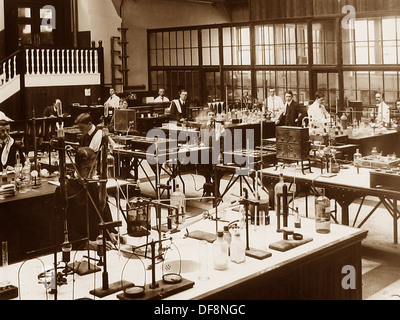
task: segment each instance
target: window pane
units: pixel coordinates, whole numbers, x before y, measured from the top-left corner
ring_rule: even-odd
[[[176,36],[176,32],[170,32],[170,47],[172,48],[176,48],[177,46]]]
[[[197,66],[199,65],[199,61],[198,48],[194,48],[196,49],[192,49],[192,64],[193,66]]]
[[[224,52],[224,64],[227,65],[232,65],[232,58],[231,47],[224,47],[223,54]]]
[[[242,48],[242,59],[241,64],[244,65],[250,65],[251,63],[251,59],[250,46],[247,46]]]
[[[384,60],[384,64],[396,64],[397,62],[397,60],[396,41],[385,41],[383,44],[383,50]]]
[[[177,64],[177,51],[176,49],[172,49],[170,50],[171,66],[176,66]]]
[[[163,50],[157,50],[157,65],[159,66],[163,66]]]
[[[356,81],[355,72],[345,72],[343,73],[344,79],[344,96],[345,100],[350,101],[355,101],[357,100],[356,89]]]
[[[176,65],[180,66],[183,66],[184,64],[184,53],[183,49],[179,49],[177,50],[178,58],[178,64]]]
[[[165,49],[163,50],[164,60],[164,66],[170,66],[170,56],[169,52],[170,53],[169,49]]]
[[[355,41],[367,41],[368,39],[368,30],[367,21],[365,20],[357,20],[355,23]]]
[[[224,46],[228,46],[232,44],[231,37],[231,32],[230,28],[224,28],[223,31],[223,44]]]
[[[185,64],[186,66],[190,66],[192,65],[191,56],[191,49],[185,49]]]
[[[157,38],[157,48],[159,49],[163,48],[163,42],[162,44],[163,38],[163,36],[161,32],[158,32],[156,36]]]
[[[191,33],[191,41],[192,47],[197,47],[199,46],[198,41],[198,31],[196,30],[192,30]]]
[[[277,45],[276,48],[276,64],[281,65],[285,63],[285,58],[284,45]]]
[[[219,48],[211,48],[211,60],[212,65],[218,65],[220,64],[219,60],[220,62],[219,55]]]
[[[353,64],[355,63],[354,48],[354,44],[352,43],[343,43],[343,63],[349,65],[349,64]]]
[[[18,18],[31,18],[31,8],[18,8]]]
[[[168,32],[164,32],[163,35],[163,48],[169,48],[169,34]]]
[[[211,63],[211,59],[210,52],[209,48],[203,48],[202,51],[203,65],[205,65],[209,66]]]
[[[383,36],[383,40],[396,40],[396,22],[395,18],[383,18],[382,20]]]
[[[367,64],[369,63],[368,54],[368,42],[360,42],[356,43],[356,63],[359,64]]]
[[[250,29],[247,27],[243,28],[241,28],[241,45],[249,46],[250,44]]]
[[[397,97],[398,84],[397,81],[398,76],[397,72],[385,72],[384,75],[385,98],[385,102],[388,103],[392,104],[396,101]]]
[[[211,46],[219,46],[219,38],[218,29],[211,29]]]
[[[155,33],[150,33],[149,36],[149,45],[150,49],[155,49],[156,47],[156,37]]]
[[[26,44],[31,45],[32,43],[31,25],[29,24],[20,24],[19,26],[18,24],[19,32],[19,37],[22,41],[22,44]]]
[[[150,50],[150,60],[151,66],[156,66],[157,62],[156,54],[156,50]]]
[[[183,48],[183,33],[182,31],[178,31],[177,34],[177,48]]]
[[[191,45],[191,32],[189,30],[185,30],[184,33],[184,46],[185,48],[189,48]]]
[[[203,29],[202,31],[201,29],[202,42],[202,46],[205,47],[209,47],[210,45],[209,29]]]

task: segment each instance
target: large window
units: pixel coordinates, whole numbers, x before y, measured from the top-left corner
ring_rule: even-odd
[[[400,42],[400,17],[386,17],[384,18],[373,18],[357,19],[349,30],[344,30],[343,35],[343,48],[344,64],[351,65],[383,64],[387,65],[400,63],[400,56],[399,52]]]
[[[198,30],[183,30],[181,31],[151,32],[149,37],[150,57],[150,65],[159,67],[168,66],[198,66],[199,62],[198,47],[199,49],[198,36]]]
[[[156,90],[161,86],[166,87],[172,97],[182,87],[187,88],[191,96],[198,98],[203,103],[215,100],[227,100],[231,103],[246,96],[261,102],[267,97],[270,87],[274,87],[282,99],[286,90],[292,90],[297,101],[304,103],[315,98],[311,95],[318,91],[325,92],[327,107],[344,106],[348,100],[360,100],[366,105],[375,104],[375,92],[382,91],[385,95],[385,100],[392,105],[399,95],[400,49],[400,17],[389,16],[379,17],[360,16],[350,23],[350,28],[342,28],[338,17],[322,17],[287,20],[283,22],[274,20],[251,23],[225,24],[149,31],[149,70],[151,77],[151,89]],[[344,88],[343,92],[338,88]]]
[[[308,63],[307,24],[303,23],[293,23],[291,24],[274,24],[255,26],[255,41],[256,65],[292,65],[301,64],[305,65]]]
[[[223,29],[223,47],[224,65],[251,65],[250,42],[250,27],[227,27]]]
[[[205,29],[201,30],[202,55],[202,64],[205,66],[217,66],[220,64],[219,51],[219,28],[213,28],[211,29]]]
[[[313,63],[316,65],[332,65],[337,64],[337,33],[336,20],[330,20],[322,22],[314,22],[312,25],[313,47]]]

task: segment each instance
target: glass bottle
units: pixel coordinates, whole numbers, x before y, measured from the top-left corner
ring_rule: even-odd
[[[354,165],[359,165],[359,161],[361,160],[362,156],[360,152],[359,153],[359,149],[356,149],[356,153],[354,153],[353,158],[354,161]]]
[[[331,216],[330,218],[331,211],[330,204],[330,200],[325,196],[325,192],[321,192],[323,193],[315,199],[315,216],[316,232],[325,234],[330,232]]]
[[[227,242],[223,239],[223,231],[218,231],[217,235],[217,239],[214,241],[213,246],[213,265],[215,270],[226,270],[228,267],[228,246]]]
[[[177,224],[182,223],[185,221],[186,204],[185,197],[181,190],[180,189],[179,184],[176,184],[176,186],[175,191],[171,194],[170,199],[170,204],[178,208],[178,215],[175,220]]]
[[[2,185],[4,185],[8,184],[8,182],[7,169],[5,168],[3,168],[2,175]]]
[[[20,154],[18,150],[16,152],[16,156],[15,173],[15,179],[19,179],[21,178],[22,170],[22,165],[20,161]]]
[[[340,123],[342,130],[347,130],[348,124],[348,119],[345,113],[343,113],[340,119]]]
[[[228,255],[230,255],[230,247],[232,239],[231,232],[230,234],[229,228],[228,226],[224,226],[223,233],[224,231],[223,235],[223,239],[227,242],[228,246]]]
[[[234,233],[231,244],[231,254],[230,258],[232,262],[237,263],[237,264],[245,262],[246,258],[246,248],[245,244],[241,239],[239,230],[235,230]]]

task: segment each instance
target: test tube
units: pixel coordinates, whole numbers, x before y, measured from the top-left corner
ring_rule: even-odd
[[[2,244],[2,278],[0,284],[2,286],[7,286],[11,283],[10,282],[8,275],[8,243],[7,241],[3,241]]]

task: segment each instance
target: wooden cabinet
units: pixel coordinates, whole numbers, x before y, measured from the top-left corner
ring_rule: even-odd
[[[276,138],[277,158],[283,160],[289,160],[298,161],[308,159],[310,149],[309,134],[308,128],[288,127],[276,127]]]

